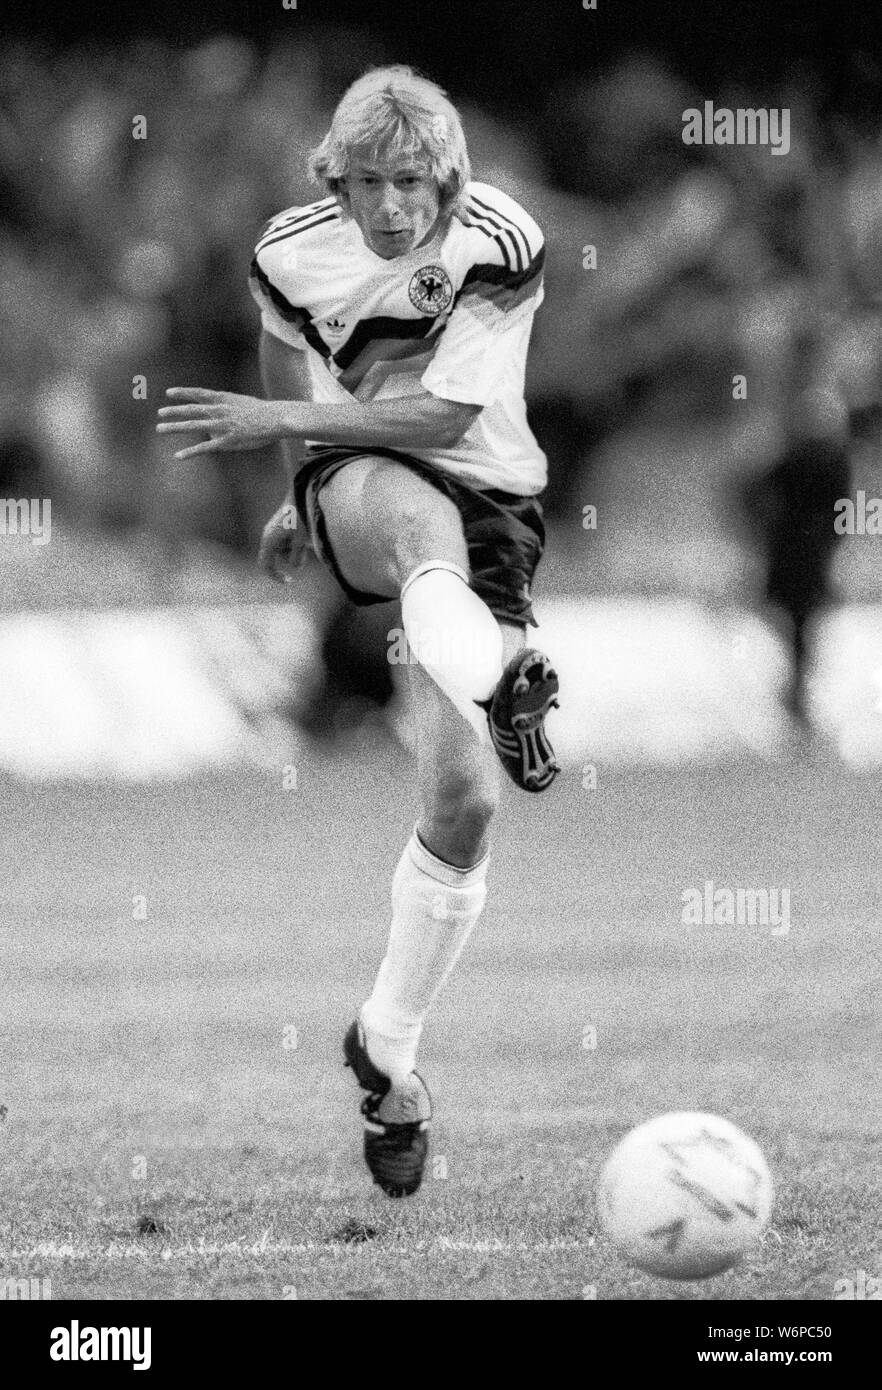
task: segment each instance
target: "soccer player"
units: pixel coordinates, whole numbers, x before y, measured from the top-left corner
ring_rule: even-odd
[[[389,944],[370,997],[344,1038],[344,1054],[363,1090],[364,1153],[374,1180],[392,1197],[416,1192],[426,1159],[431,1103],[414,1063],[426,1013],[461,953],[485,903],[490,823],[498,798],[498,760],[521,789],[540,793],[559,771],[543,726],[558,691],[557,677],[543,653],[525,646],[526,625],[535,625],[529,588],[545,542],[540,496],[546,481],[546,460],[527,423],[524,395],[525,364],[533,316],[543,297],[544,238],[531,216],[504,192],[472,180],[460,116],[439,87],[403,65],[371,70],[348,88],[310,165],[329,196],[273,217],[257,244],[250,281],[262,315],[261,356],[266,400],[201,389],[171,388],[158,430],[203,433],[209,438],[177,451],[181,460],[220,450],[247,450],[285,441],[294,457],[290,493],[263,532],[261,563],[289,582],[308,544],[357,605],[400,598],[405,644],[396,638],[389,658],[406,660],[416,727],[420,818],[394,874]]]

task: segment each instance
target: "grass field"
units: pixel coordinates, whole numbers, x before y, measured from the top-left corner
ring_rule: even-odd
[[[53,1298],[832,1299],[836,1280],[880,1272],[879,1085],[880,890],[876,783],[829,762],[645,773],[601,769],[598,789],[586,791],[573,773],[544,799],[508,796],[498,824],[488,909],[428,1027],[420,1062],[437,1104],[431,1166],[421,1194],[395,1204],[373,1188],[361,1163],[357,1089],[339,1057],[340,1036],[370,984],[385,941],[388,881],[415,815],[407,768],[397,751],[378,743],[342,752],[334,761],[303,751],[296,790],[283,790],[281,771],[177,786],[0,788],[3,838],[0,1052],[0,1276],[51,1278]],[[675,1108],[711,1109],[745,1127],[765,1149],[779,1188],[771,1229],[738,1270],[704,1283],[673,1284],[628,1270],[596,1229],[592,1187],[606,1151],[636,1121]],[[680,893],[709,879],[729,887],[790,886],[792,927],[786,937],[758,927],[683,927]]]

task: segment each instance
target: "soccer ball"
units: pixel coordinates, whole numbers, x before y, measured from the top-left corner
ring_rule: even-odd
[[[644,1271],[672,1279],[698,1279],[715,1275],[731,1267],[762,1229],[770,1215],[773,1193],[771,1174],[759,1146],[729,1121],[711,1114],[680,1112],[655,1117],[629,1132],[608,1157],[597,1186],[597,1207],[601,1226],[626,1260]]]

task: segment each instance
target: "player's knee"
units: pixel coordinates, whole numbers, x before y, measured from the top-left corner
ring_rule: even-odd
[[[446,538],[434,534],[428,524],[422,534],[409,540],[405,538],[397,544],[390,558],[390,568],[393,581],[399,591],[419,567],[432,563],[443,563],[456,565],[465,572],[469,572],[468,552],[464,542],[458,542],[455,537]]]
[[[473,836],[478,840],[486,831],[498,806],[498,790],[484,779],[462,774],[444,778],[436,789],[430,811],[433,821],[441,827],[455,831],[464,836]]]
[[[468,550],[464,535],[461,517],[455,505],[441,494],[430,490],[427,496],[411,500],[410,505],[403,506],[396,517],[395,535],[389,559],[399,589],[419,566],[434,561],[447,561],[468,570]]]

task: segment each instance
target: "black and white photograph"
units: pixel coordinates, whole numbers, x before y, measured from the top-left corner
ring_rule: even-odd
[[[869,1320],[830,1305],[882,1300],[882,890],[879,867],[882,748],[882,26],[871,5],[625,0],[200,0],[60,8],[37,1],[6,16],[0,58],[0,1315],[13,1348],[29,1302],[43,1308],[22,1366],[104,1362],[168,1375],[161,1304],[216,1305],[212,1327],[275,1303],[267,1328],[298,1328],[300,1302],[578,1302],[585,1336],[604,1338],[616,1325],[584,1304],[629,1304],[628,1339],[666,1309],[654,1365],[836,1363]]]

